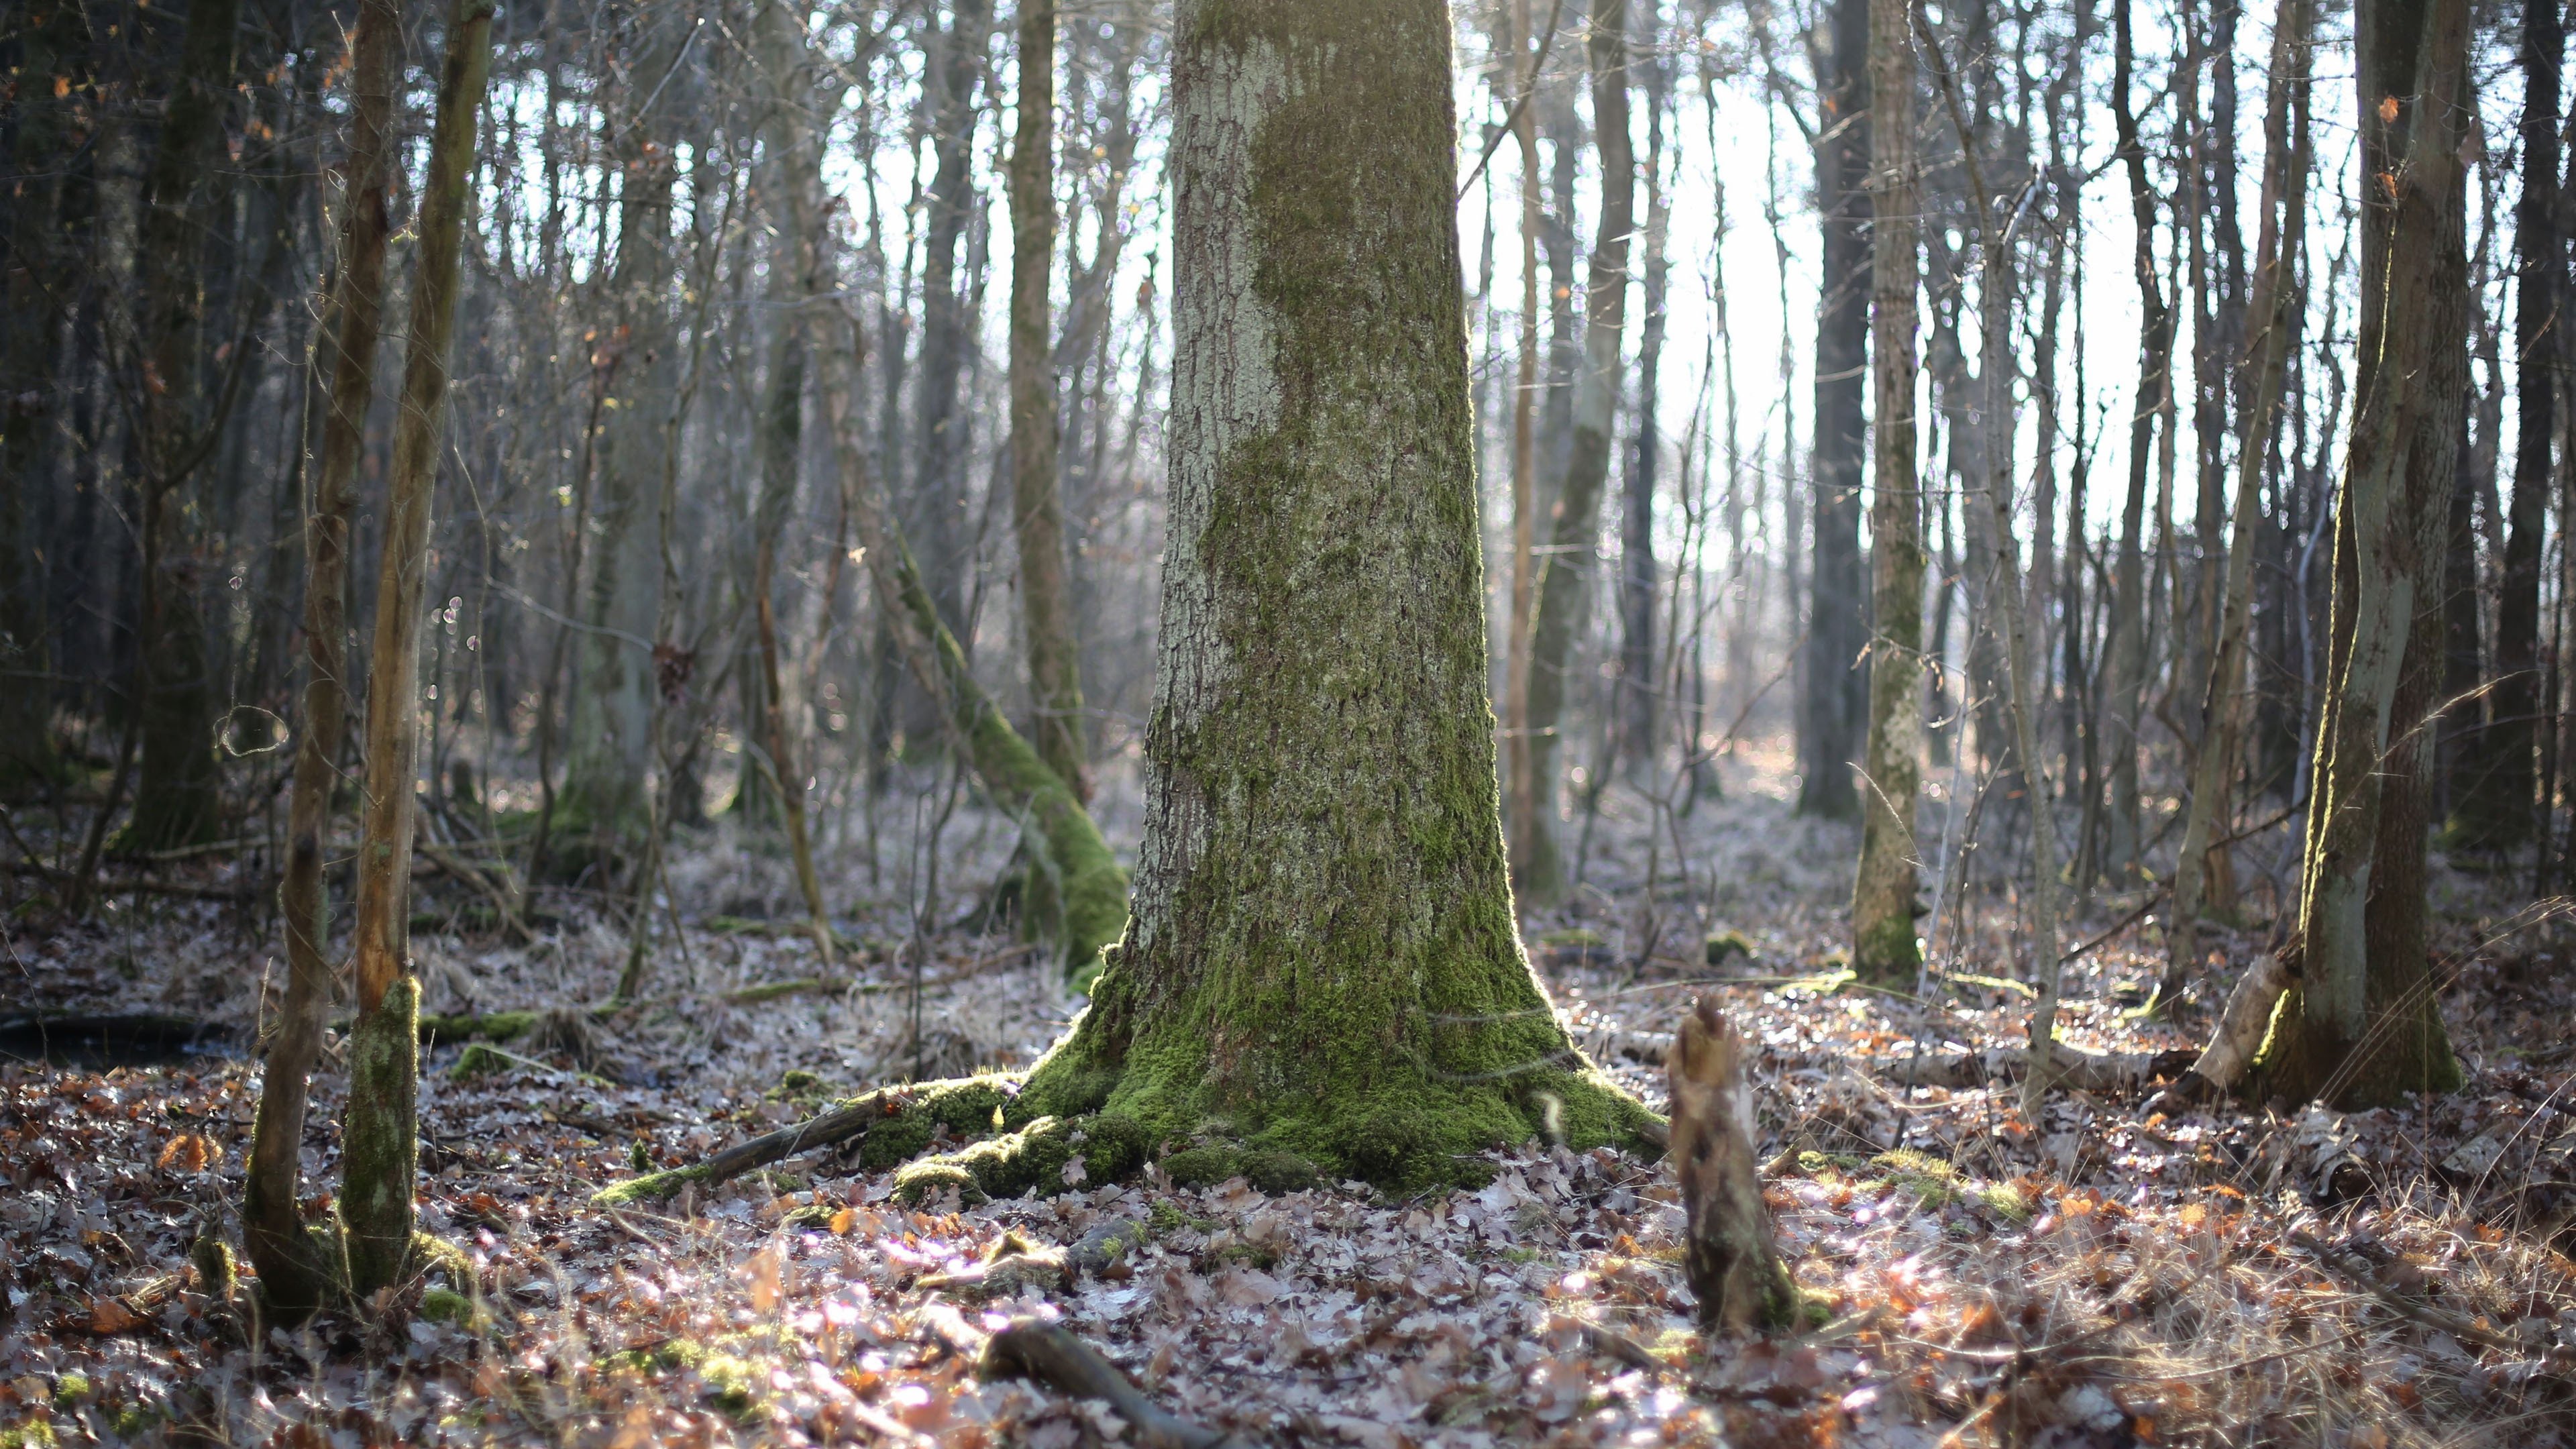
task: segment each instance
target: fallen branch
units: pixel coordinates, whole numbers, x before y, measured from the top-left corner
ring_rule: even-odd
[[[611,1207],[670,1197],[691,1182],[710,1187],[801,1152],[834,1145],[864,1135],[874,1124],[897,1115],[913,1100],[910,1086],[880,1088],[850,1099],[838,1108],[802,1122],[737,1144],[698,1164],[647,1174],[603,1188],[591,1199],[596,1206]]]
[[[142,878],[104,882],[94,888],[93,894],[137,893],[232,903],[246,902],[254,898],[252,889],[203,886]],[[31,876],[60,883],[69,883],[78,877],[78,872],[60,871],[33,861],[8,862],[0,867],[12,875]]]
[[[985,1343],[977,1371],[984,1377],[1019,1377],[1041,1382],[1074,1398],[1104,1400],[1129,1426],[1134,1442],[1149,1449],[1222,1449],[1226,1446],[1244,1446],[1246,1442],[1232,1434],[1182,1419],[1156,1405],[1115,1366],[1063,1327],[1024,1319],[994,1333]]]
[[[2143,1091],[2153,1081],[2178,1074],[2190,1065],[2194,1054],[2190,1051],[2094,1053],[2058,1042],[2053,1044],[2053,1082],[2088,1092],[2123,1093]],[[1875,1074],[1903,1086],[1937,1086],[1956,1089],[1974,1088],[1997,1080],[2018,1079],[2026,1071],[2028,1056],[2025,1048],[1995,1048],[1878,1062]]]

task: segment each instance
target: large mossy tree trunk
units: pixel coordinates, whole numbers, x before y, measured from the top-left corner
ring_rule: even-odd
[[[2354,415],[2343,497],[2337,510],[2331,632],[2303,872],[2300,975],[2277,1010],[2258,1064],[2269,1094],[2364,1106],[2458,1085],[2459,1072],[2442,1032],[2425,954],[2423,918],[2426,758],[2422,727],[2439,668],[2442,543],[2465,386],[2468,301],[2464,169],[2469,18],[2468,0],[2362,0],[2356,18],[2361,166],[2361,311]]]
[[[305,522],[308,575],[304,601],[306,675],[289,813],[288,857],[280,897],[289,970],[285,997],[267,1053],[242,1209],[245,1250],[258,1271],[262,1301],[272,1313],[293,1317],[322,1306],[334,1267],[314,1252],[297,1206],[309,1077],[318,1056],[332,984],[324,852],[347,717],[347,570],[357,499],[356,478],[380,334],[393,172],[390,138],[402,44],[399,0],[368,0],[351,42],[351,119],[339,262],[319,365],[327,366],[329,380],[314,497]]]
[[[1838,819],[1858,819],[1862,810],[1853,775],[1868,719],[1867,606],[1859,531],[1866,435],[1865,398],[1872,247],[1869,230],[1872,200],[1866,184],[1873,138],[1868,111],[1869,0],[1834,0],[1830,12],[1830,50],[1820,95],[1815,164],[1822,216],[1822,289],[1817,330],[1814,406],[1811,592],[1797,723],[1800,812]]]
[[[1905,119],[1872,126],[1873,188],[1871,366],[1875,409],[1872,508],[1872,598],[1868,741],[1860,785],[1863,834],[1853,900],[1853,969],[1866,980],[1911,988],[1919,966],[1917,805],[1923,732],[1922,609],[1925,564],[1915,416],[1920,206],[1913,125],[1916,65],[1906,0],[1871,0],[1867,24],[1872,115]]]
[[[1633,1139],[1652,1119],[1591,1069],[1562,1032],[1517,940],[1498,809],[1459,257],[1449,11],[1435,0],[1308,0],[1257,6],[1234,0],[1183,0],[1175,34],[1177,245],[1170,499],[1146,824],[1132,917],[1083,1018],[1031,1073],[1014,1115],[1107,1113],[1166,1141],[1213,1127],[1340,1175],[1419,1185],[1473,1175],[1472,1152],[1552,1128],[1577,1145]]]
[[[358,851],[354,973],[359,1011],[349,1050],[349,1093],[343,1121],[343,1185],[339,1200],[351,1295],[361,1302],[401,1279],[412,1259],[416,1127],[418,986],[408,969],[408,901],[419,717],[419,661],[430,524],[462,239],[475,153],[476,121],[488,74],[495,0],[455,0],[449,14],[422,200],[415,228],[419,238],[404,375],[396,419],[368,691],[364,822]]]
[[[213,747],[216,706],[207,628],[199,596],[202,581],[191,539],[188,480],[211,447],[219,414],[207,405],[200,361],[205,295],[198,200],[222,134],[235,60],[239,0],[204,0],[189,7],[177,77],[163,112],[136,239],[133,394],[140,402],[142,440],[139,683],[140,778],[132,818],[119,843],[124,850],[151,850],[211,841],[221,825],[220,779]]]

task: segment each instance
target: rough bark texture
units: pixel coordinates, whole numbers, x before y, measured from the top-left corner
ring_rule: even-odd
[[[2243,412],[2237,462],[2236,506],[2219,597],[2219,628],[2203,689],[2201,746],[2193,760],[2192,785],[2175,872],[2166,969],[2158,999],[2172,1000],[2198,966],[2198,927],[2212,836],[2235,760],[2251,617],[2261,474],[2282,402],[2299,300],[2290,269],[2303,249],[2308,153],[2307,111],[2310,9],[2304,0],[2287,0],[2276,22],[2267,106],[2263,198],[2246,355],[2241,359]]]
[[[1625,30],[1626,0],[1593,0],[1589,53],[1596,138],[1602,169],[1600,227],[1590,256],[1582,365],[1575,387],[1571,448],[1563,487],[1555,504],[1551,545],[1539,582],[1528,682],[1529,829],[1514,841],[1514,881],[1524,903],[1543,908],[1561,903],[1567,888],[1565,865],[1555,831],[1565,704],[1577,645],[1589,612],[1616,409],[1621,388],[1629,242],[1634,226],[1635,163],[1630,144]]]
[[[140,777],[134,813],[120,841],[127,851],[171,848],[212,840],[220,828],[219,776],[213,751],[215,696],[193,551],[189,549],[187,481],[209,445],[216,418],[203,406],[199,358],[205,297],[196,202],[222,131],[235,54],[239,0],[204,0],[189,7],[176,83],[167,101],[147,179],[135,254],[136,290],[133,345],[140,374],[133,385],[140,404],[144,475],[141,480]]]
[[[308,576],[304,598],[306,668],[303,717],[295,755],[286,870],[279,897],[288,963],[287,990],[268,1052],[243,1199],[243,1238],[269,1312],[293,1317],[321,1306],[334,1265],[319,1259],[296,1206],[308,1087],[332,990],[327,889],[323,857],[347,716],[347,569],[357,498],[356,476],[380,335],[392,171],[389,142],[402,44],[398,0],[371,0],[360,15],[351,47],[351,122],[339,267],[328,320],[329,342],[317,361],[329,365],[329,380],[314,498],[305,524]]]
[[[1456,175],[1448,10],[1433,0],[1189,1],[1178,14],[1175,43],[1177,247],[1171,501],[1145,831],[1133,918],[1076,1027],[1032,1072],[1010,1115],[1098,1113],[1167,1140],[1212,1126],[1339,1174],[1399,1185],[1455,1180],[1474,1171],[1462,1154],[1550,1129],[1576,1144],[1629,1140],[1652,1118],[1600,1078],[1563,1035],[1517,941],[1499,823],[1482,614],[1475,478],[1453,193]]]
[[[408,902],[419,707],[418,665],[427,549],[464,219],[475,152],[475,127],[488,73],[494,0],[457,0],[449,16],[421,209],[404,379],[397,415],[368,689],[366,796],[358,857],[354,971],[360,1019],[352,1035],[342,1209],[352,1294],[362,1301],[399,1278],[411,1249],[413,1172],[417,1148],[412,1109],[417,1077],[417,986],[408,973]]]
[[[1018,22],[1018,119],[1009,176],[1014,242],[1009,344],[1010,440],[1024,650],[1029,670],[1033,741],[1040,758],[1087,805],[1091,790],[1079,664],[1066,578],[1063,506],[1059,490],[1056,390],[1049,337],[1049,293],[1055,226],[1053,191],[1055,16],[1053,0],[1022,0]]]
[[[1865,70],[1870,26],[1870,0],[1835,0],[1830,13],[1831,65],[1822,95],[1816,163],[1822,226],[1822,294],[1818,321],[1811,472],[1814,492],[1811,592],[1798,731],[1801,811],[1837,819],[1859,818],[1862,802],[1852,780],[1869,712],[1869,678],[1863,656],[1868,624],[1859,537],[1865,434],[1864,402],[1872,247],[1869,230],[1873,201],[1866,182],[1874,143]]]
[[[1872,371],[1875,413],[1872,512],[1872,623],[1868,746],[1860,783],[1863,836],[1853,902],[1853,967],[1865,979],[1911,987],[1920,961],[1916,931],[1919,852],[1913,828],[1920,781],[1923,718],[1921,648],[1924,562],[1915,416],[1919,188],[1913,131],[1915,67],[1913,40],[1905,0],[1870,0],[1869,34],[1872,129]]]
[[[921,556],[941,618],[954,625],[964,618],[969,544],[963,533],[968,416],[959,406],[960,380],[967,362],[970,330],[969,299],[961,291],[957,253],[980,199],[975,180],[976,97],[987,72],[987,47],[993,8],[991,0],[959,0],[924,72],[935,168],[927,199],[928,222],[922,286],[923,327],[916,395],[919,461],[907,534],[920,540]]]
[[[2516,460],[2496,614],[2495,681],[2469,798],[2454,812],[2453,834],[2464,845],[2498,850],[2527,841],[2533,833],[2535,756],[2542,705],[2540,579],[2553,445],[2557,429],[2557,366],[2564,327],[2564,240],[2559,224],[2560,115],[2564,33],[2559,0],[2528,0],[2523,9],[2520,61],[2525,104],[2521,119],[2522,189],[2516,213],[2517,307],[2514,341],[2518,367]]]
[[[2467,269],[2463,164],[2469,14],[2466,0],[2362,0],[2356,19],[2362,159],[2360,348],[2349,464],[2336,522],[2333,623],[2306,844],[2301,920],[2303,972],[2277,1012],[2261,1060],[2271,1092],[2297,1099],[2327,1094],[2343,1105],[2368,1105],[2456,1085],[2459,1071],[2442,1034],[2422,946],[2423,731],[2440,641],[2440,612],[2425,607],[2440,579],[2442,537],[2465,381]]]

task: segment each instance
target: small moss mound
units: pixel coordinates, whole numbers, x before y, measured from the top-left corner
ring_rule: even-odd
[[[223,1239],[210,1234],[197,1238],[191,1246],[190,1259],[197,1272],[200,1291],[220,1299],[227,1299],[232,1295],[237,1279],[237,1265],[231,1245]]]
[[[447,1287],[433,1287],[424,1292],[420,1306],[420,1316],[427,1321],[464,1327],[471,1326],[477,1317],[472,1301],[464,1294]]]

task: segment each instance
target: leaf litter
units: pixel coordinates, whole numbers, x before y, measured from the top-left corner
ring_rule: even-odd
[[[2569,1443],[2576,1360],[2576,1121],[2565,1022],[2576,998],[2553,922],[2511,933],[2475,878],[2445,873],[2438,930],[2456,972],[2444,1008],[2472,1084],[2456,1096],[2359,1114],[2244,1103],[2139,1119],[2139,1102],[2065,1093],[2024,1121],[2009,1087],[1904,1086],[1905,1060],[2020,1039],[2007,909],[1935,938],[1957,973],[1933,1004],[1852,989],[1835,974],[1841,836],[1794,817],[1760,774],[1680,822],[1611,793],[1576,909],[1530,928],[1534,954],[1575,1037],[1615,1076],[1659,1106],[1662,1044],[1696,991],[1717,991],[1756,1046],[1768,1199],[1809,1319],[1771,1341],[1703,1341],[1681,1273],[1678,1196],[1661,1166],[1538,1142],[1487,1154],[1484,1186],[1402,1200],[1347,1183],[1273,1196],[1245,1184],[1093,1183],[1073,1165],[1054,1197],[902,1207],[889,1180],[826,1154],[645,1210],[595,1210],[589,1194],[643,1166],[677,1166],[874,1083],[1033,1059],[1073,1009],[1032,956],[980,922],[917,931],[898,902],[855,917],[856,958],[825,978],[793,923],[713,910],[656,955],[660,994],[598,1023],[596,1052],[489,1055],[461,1075],[453,1043],[425,1057],[420,1223],[466,1250],[475,1281],[430,1276],[392,1302],[286,1330],[257,1323],[247,1282],[226,1293],[200,1240],[232,1234],[259,1073],[250,1058],[216,1053],[121,1067],[0,1064],[0,1447],[183,1440],[282,1445],[883,1443],[1060,1449],[1137,1441],[1109,1406],[975,1373],[984,1338],[1032,1317],[1071,1328],[1174,1414],[1263,1443],[1398,1447],[1515,1444],[1952,1445]],[[266,924],[213,902],[146,900],[76,928],[11,923],[7,964],[27,1007],[82,1013],[187,1011],[253,1040],[281,985]],[[576,900],[528,947],[423,926],[415,946],[434,1012],[603,1001],[626,940]],[[2194,1036],[2123,1010],[2160,969],[2153,930],[2137,930],[2069,967],[2062,1034],[2086,1048],[2160,1052]],[[717,836],[674,855],[681,902],[789,899],[781,864]],[[303,1153],[309,1208],[336,1182],[339,1080],[325,1063]],[[1007,822],[980,821],[956,847],[953,874],[989,881],[1007,862]],[[1696,958],[1721,932],[1732,937],[1722,974]],[[2217,930],[2238,965],[2263,941]],[[746,1002],[746,987],[820,982]]]

